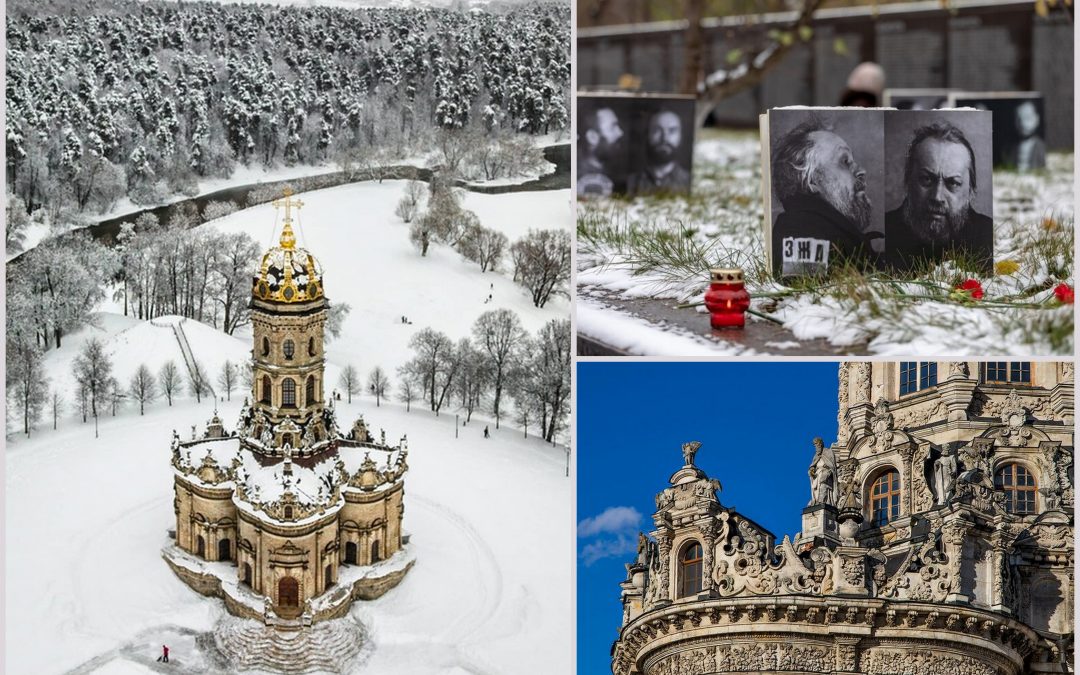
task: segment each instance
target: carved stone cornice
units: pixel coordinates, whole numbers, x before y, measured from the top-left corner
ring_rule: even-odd
[[[1025,625],[1007,617],[976,608],[925,603],[852,598],[816,598],[793,596],[780,598],[744,598],[709,600],[661,608],[642,614],[624,627],[613,651],[614,675],[628,675],[632,672],[665,675],[687,672],[698,673],[785,670],[820,673],[866,671],[869,665],[899,652],[926,661],[925,654],[951,654],[972,665],[943,672],[929,666],[918,672],[1018,674],[1039,641],[1037,634]],[[684,671],[661,665],[675,660],[680,668],[683,655],[696,650],[702,659],[701,667]],[[711,651],[713,666],[705,667]]]

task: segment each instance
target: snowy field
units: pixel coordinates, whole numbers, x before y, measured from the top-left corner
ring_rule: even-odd
[[[708,317],[700,302],[707,285],[709,267],[743,267],[755,309],[777,321],[797,340],[825,339],[837,347],[854,346],[879,355],[1010,353],[1017,356],[1073,353],[1073,307],[1057,303],[1053,288],[1062,283],[1074,286],[1073,253],[1073,154],[1050,153],[1047,170],[1028,174],[994,171],[995,275],[977,278],[985,292],[985,300],[975,303],[951,293],[956,285],[971,276],[945,264],[909,284],[878,276],[844,278],[814,287],[787,288],[766,278],[763,242],[759,143],[755,132],[711,132],[695,145],[693,194],[689,197],[653,197],[591,200],[578,203],[577,331],[637,354],[754,354],[743,345],[708,339],[678,326],[655,324],[622,310],[612,299],[653,299],[699,305],[683,311],[692,316],[696,310],[703,334],[708,331]],[[788,340],[756,350],[782,354],[798,343]],[[763,320],[749,315],[750,323]]]
[[[169,528],[174,527],[169,442],[173,428],[188,439],[193,424],[201,431],[215,409],[212,399],[195,400],[184,392],[171,408],[162,397],[140,417],[136,403],[127,402],[115,418],[105,405],[95,440],[93,420],[83,425],[75,416],[72,361],[87,338],[100,338],[114,364],[113,376],[125,384],[143,362],[155,372],[170,358],[186,373],[170,316],[148,322],[126,317],[110,302],[95,313],[95,324],[63,337],[63,347],[46,353],[48,384],[70,393],[56,432],[48,411],[29,440],[18,433],[9,438],[6,455],[7,673],[151,673],[160,643],[170,644],[176,672],[202,672],[206,664],[196,645],[197,635],[211,630],[224,611],[220,600],[201,597],[177,579],[159,556]],[[404,523],[419,561],[401,585],[376,601],[358,604],[353,612],[372,638],[372,648],[358,673],[568,673],[571,668],[571,478],[565,478],[566,448],[546,444],[506,425],[483,440],[484,419],[477,417],[455,437],[455,411],[436,417],[415,401],[409,414],[398,404],[379,406],[366,393],[338,409],[343,426],[362,411],[369,425],[395,439],[407,433],[410,447]],[[323,264],[328,298],[352,305],[340,337],[327,345],[327,392],[336,386],[341,369],[352,363],[364,377],[378,364],[389,373],[393,398],[397,367],[409,359],[408,338],[429,324],[456,340],[469,335],[474,321],[483,311],[505,307],[517,312],[528,332],[569,313],[568,301],[558,298],[539,310],[506,273],[483,273],[449,248],[434,243],[425,259],[408,244],[407,227],[391,214],[405,186],[403,181],[384,181],[303,193],[297,237]],[[532,228],[570,227],[569,190],[496,195],[467,194],[463,206],[476,212],[484,226],[502,230],[513,241]],[[250,332],[230,336],[190,319],[182,326],[193,352],[214,381],[225,359],[239,363],[251,358]],[[268,204],[239,212],[202,226],[247,232],[267,246],[278,239],[275,211]],[[223,421],[232,428],[246,391],[218,405]]]
[[[406,480],[405,532],[410,533],[419,561],[400,586],[374,602],[358,602],[353,613],[368,629],[374,647],[362,673],[570,673],[571,561],[571,479],[564,477],[565,451],[505,427],[483,440],[483,421],[476,420],[454,437],[454,416],[387,405],[377,408],[367,396],[339,408],[339,419],[351,421],[361,411],[372,428],[384,428],[390,438],[409,435],[411,469]],[[202,661],[190,641],[172,639],[185,631],[208,632],[224,611],[220,600],[201,597],[177,579],[159,555],[169,528],[175,527],[169,442],[172,428],[188,436],[192,422],[204,427],[214,405],[187,400],[170,408],[159,402],[143,418],[132,412],[101,419],[99,439],[94,439],[92,422],[39,431],[31,439],[8,442],[6,556],[7,560],[6,673],[63,673],[93,660],[89,673],[143,673],[133,657],[155,657],[162,642],[170,644],[178,671]],[[239,413],[239,399],[219,410],[230,427]]]

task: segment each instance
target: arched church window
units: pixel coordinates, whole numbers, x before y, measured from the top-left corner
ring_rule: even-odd
[[[292,360],[295,352],[295,346],[292,340],[286,339],[283,344],[283,352],[285,360]]]
[[[309,375],[306,381],[305,392],[305,404],[309,405],[316,402],[315,394],[316,386],[314,375]]]
[[[316,356],[316,343],[314,337],[310,337],[308,345],[308,352],[310,356]]]
[[[262,389],[261,402],[267,404],[271,404],[272,388],[271,378],[265,374],[262,379]]]
[[[262,356],[268,356],[270,352],[270,344],[268,338],[264,337],[262,340]]]
[[[293,510],[292,506],[284,506],[284,519],[293,519]]]
[[[381,561],[380,555],[380,551],[379,540],[374,540],[371,545],[371,563],[375,563]]]
[[[895,470],[890,468],[879,474],[872,484],[870,491],[871,513],[871,521],[873,525],[878,526],[884,525],[900,516],[900,506],[901,486],[899,473]]]
[[[296,408],[296,386],[294,380],[287,378],[282,381],[282,407],[292,408]]]
[[[679,559],[679,588],[678,597],[685,597],[695,595],[701,591],[703,566],[702,561],[702,546],[697,542],[690,542],[683,549]]]
[[[1006,494],[1005,508],[1008,512],[1016,514],[1030,514],[1036,512],[1036,498],[1037,486],[1035,477],[1025,466],[1015,463],[1011,463],[998,468],[995,473],[995,487]]]

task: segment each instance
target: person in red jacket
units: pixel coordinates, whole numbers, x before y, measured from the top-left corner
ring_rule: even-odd
[[[169,662],[169,649],[165,644],[162,647],[163,652],[161,660],[166,663]]]

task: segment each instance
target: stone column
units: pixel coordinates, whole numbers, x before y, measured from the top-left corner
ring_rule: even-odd
[[[901,515],[910,516],[913,512],[914,473],[913,470],[913,458],[916,447],[913,443],[907,442],[898,449],[903,463],[902,486]]]
[[[701,523],[698,527],[699,531],[703,539],[703,553],[702,592],[710,597],[714,597],[716,595],[713,589],[714,550],[716,541],[716,528],[711,519]]]
[[[961,577],[963,569],[963,561],[965,545],[964,543],[969,525],[961,521],[952,521],[945,524],[942,529],[942,538],[945,545],[945,553],[948,559],[947,569],[949,574],[950,588],[945,602],[956,603],[966,603],[972,599],[967,595],[961,592]]]
[[[662,606],[671,602],[670,578],[671,564],[670,556],[671,550],[670,531],[657,531],[657,537],[658,547],[661,565],[660,572],[658,599],[657,605]]]
[[[969,376],[966,362],[952,362],[948,363],[949,373],[948,377],[937,385],[938,392],[946,406],[949,421],[959,421],[966,420],[968,416],[968,409],[972,401],[977,382],[977,380]]]
[[[1070,425],[1074,423],[1074,383],[1072,373],[1072,364],[1064,364],[1063,369],[1063,378],[1051,389],[1050,396],[1051,408],[1056,418],[1062,420],[1065,424]]]

